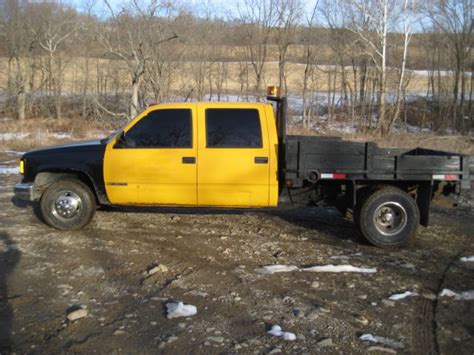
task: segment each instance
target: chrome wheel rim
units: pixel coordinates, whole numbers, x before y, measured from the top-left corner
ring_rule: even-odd
[[[374,224],[378,232],[386,236],[393,236],[397,234],[402,230],[403,230],[407,223],[407,213],[404,207],[400,204],[396,202],[386,202],[377,207],[374,213]]]
[[[75,193],[67,190],[68,191],[61,191],[54,202],[52,212],[55,217],[65,219],[70,219],[75,217],[82,209],[82,201],[80,197]]]

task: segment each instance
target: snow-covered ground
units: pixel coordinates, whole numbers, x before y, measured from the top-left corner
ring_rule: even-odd
[[[0,175],[15,175],[19,174],[19,167],[18,162],[19,156],[24,153],[22,152],[15,151],[9,150],[5,150],[7,151],[0,151]]]
[[[175,303],[170,303],[166,304],[167,310],[167,318],[170,319],[182,317],[187,317],[192,316],[197,314],[197,310],[196,306],[192,305],[186,305],[182,303],[184,302],[179,302]]]
[[[389,297],[389,300],[397,301],[411,296],[416,296],[417,294],[416,292],[408,291],[406,291],[406,292],[394,294]]]
[[[295,265],[277,265],[266,265],[256,269],[256,273],[267,274],[272,274],[277,273],[298,271],[311,272],[336,273],[377,273],[377,268],[372,268],[356,267],[348,264],[342,265],[335,265],[331,264],[327,265],[320,265],[309,267],[299,267]]]
[[[439,297],[451,297],[455,299],[456,300],[462,300],[467,301],[474,300],[474,290],[472,290],[457,292],[445,288],[442,291],[439,295]]]
[[[0,174],[4,174],[8,175],[13,174],[19,174],[19,167],[14,167],[10,166],[0,165]]]
[[[278,325],[273,325],[270,331],[268,331],[268,333],[276,337],[281,337],[285,340],[293,341],[296,340],[296,336],[294,333],[283,331],[281,327]]]
[[[402,342],[393,340],[385,337],[369,334],[363,334],[358,338],[362,341],[377,343],[383,344],[394,348],[404,348],[404,344]]]
[[[29,133],[11,132],[7,132],[5,133],[0,133],[0,141],[4,141],[19,140],[26,138],[31,134]]]

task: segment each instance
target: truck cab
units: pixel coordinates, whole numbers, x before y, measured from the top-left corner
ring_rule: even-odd
[[[278,201],[277,158],[277,139],[272,105],[256,103],[206,103],[163,104],[150,107],[129,123],[121,132],[110,139],[105,148],[103,171],[106,195],[110,203],[116,205],[167,205],[190,206],[247,207],[263,207],[276,206]]]

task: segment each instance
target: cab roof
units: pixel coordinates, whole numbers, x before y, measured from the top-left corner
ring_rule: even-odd
[[[269,106],[273,106],[268,102],[222,102],[224,101],[216,102],[201,101],[199,102],[176,102],[155,104],[148,106],[147,109],[154,108],[169,108],[190,107],[195,105],[201,107],[226,108],[226,107],[233,108],[240,108],[238,107],[245,108],[254,107]]]

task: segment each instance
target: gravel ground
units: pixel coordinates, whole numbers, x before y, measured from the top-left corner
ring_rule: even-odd
[[[10,173],[0,175],[0,353],[114,352],[175,353],[366,353],[443,353],[472,354],[474,350],[474,291],[474,266],[474,262],[462,261],[461,257],[474,256],[474,220],[472,210],[433,209],[430,228],[421,227],[410,248],[399,250],[384,250],[364,244],[350,221],[331,209],[302,209],[261,211],[109,208],[100,210],[86,229],[76,232],[58,232],[41,223],[35,215],[35,208],[12,201],[12,187],[20,176]],[[373,273],[333,273],[304,271],[307,267],[331,264],[376,269]],[[168,319],[166,304],[178,301],[197,307],[197,315]],[[286,340],[266,333],[275,325],[296,335],[296,340]],[[260,267],[273,264],[294,266],[290,272],[262,273]],[[13,166],[17,157],[12,153],[0,153],[0,166]],[[412,294],[396,301],[389,298],[408,291]]]

